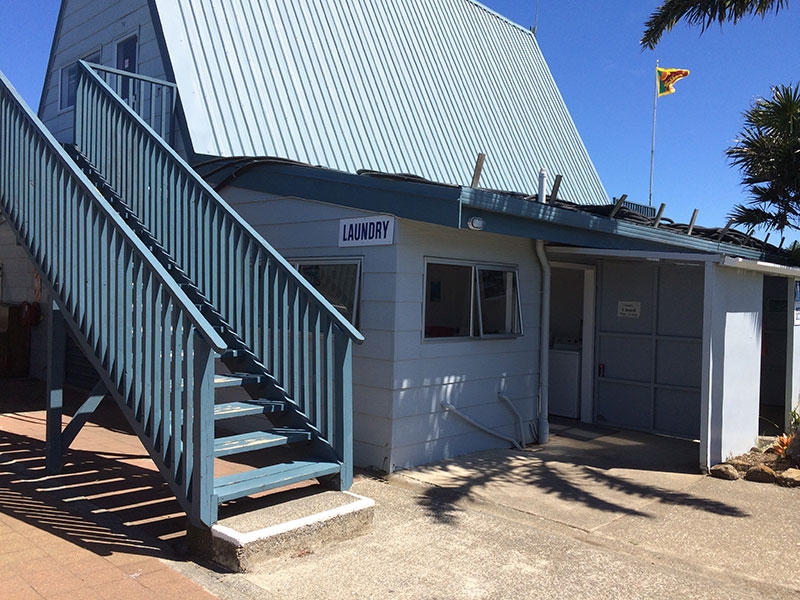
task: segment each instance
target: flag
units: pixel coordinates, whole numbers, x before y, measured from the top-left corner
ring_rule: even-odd
[[[656,67],[657,75],[658,97],[665,95],[671,94],[675,92],[674,85],[676,82],[690,74],[690,70],[680,69],[670,69]]]

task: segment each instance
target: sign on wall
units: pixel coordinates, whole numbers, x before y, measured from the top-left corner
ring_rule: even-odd
[[[639,319],[641,314],[641,302],[637,301],[622,301],[618,301],[617,316],[619,318],[634,319]]]
[[[395,218],[390,216],[371,216],[349,219],[342,219],[339,223],[339,234],[338,247],[344,247],[383,245],[392,245],[393,241]]]

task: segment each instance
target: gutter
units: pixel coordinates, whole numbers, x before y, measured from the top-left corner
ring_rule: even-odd
[[[750,260],[726,255],[722,255],[719,260],[720,266],[733,268],[791,278],[800,278],[800,267],[786,266],[764,261]]]

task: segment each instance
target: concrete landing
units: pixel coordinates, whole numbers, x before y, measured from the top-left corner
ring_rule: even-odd
[[[193,551],[234,572],[248,572],[261,562],[285,555],[302,555],[320,547],[356,537],[367,533],[372,527],[375,502],[368,498],[347,492],[324,491],[310,494],[299,493],[292,499],[285,499],[265,507],[239,512],[234,508],[231,514],[221,513],[219,521],[209,530],[195,531],[190,534],[190,545]]]

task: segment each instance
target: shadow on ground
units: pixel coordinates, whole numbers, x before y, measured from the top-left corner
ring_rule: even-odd
[[[172,553],[170,546],[157,537],[172,534],[185,528],[185,520],[176,514],[178,523],[168,517],[180,510],[177,503],[166,488],[153,479],[152,473],[111,458],[100,457],[84,452],[72,451],[61,475],[44,476],[44,442],[4,431],[0,433],[0,511],[102,556],[107,556],[115,552],[159,556]],[[152,520],[156,513],[160,518]]]
[[[535,502],[535,495],[544,495],[565,502],[564,509],[584,507],[612,515],[650,518],[649,514],[638,509],[649,501],[670,505],[679,505],[722,516],[743,518],[751,515],[736,506],[653,483],[659,479],[681,474],[697,474],[699,449],[696,442],[625,432],[604,441],[601,435],[585,441],[571,441],[567,444],[553,443],[519,452],[512,450],[481,453],[437,464],[431,467],[444,474],[436,479],[442,485],[428,488],[418,500],[431,517],[440,522],[454,524],[458,521],[459,502],[487,495],[488,488],[501,502],[503,493],[524,494],[526,488],[533,490],[531,502]]]

